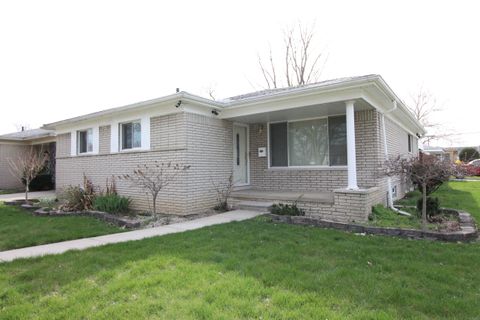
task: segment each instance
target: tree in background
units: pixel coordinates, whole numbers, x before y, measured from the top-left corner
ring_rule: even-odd
[[[31,146],[28,150],[20,154],[18,157],[8,160],[9,163],[10,171],[21,183],[25,185],[25,202],[28,203],[29,187],[32,180],[36,178],[46,165],[49,157],[48,153],[44,152],[43,148],[37,149]]]
[[[454,134],[444,123],[435,120],[435,115],[444,110],[438,103],[435,97],[427,90],[423,87],[420,87],[417,93],[411,96],[412,103],[410,109],[415,117],[426,130],[427,134],[421,139],[424,144],[429,145],[432,141],[445,140],[451,141]]]
[[[471,147],[467,147],[462,149],[459,154],[459,158],[462,162],[466,163],[472,161],[472,160],[480,158],[480,154],[479,153],[476,149]]]
[[[299,24],[289,28],[284,33],[283,42],[283,51],[277,55],[273,52],[271,46],[266,57],[262,58],[259,54],[258,59],[259,67],[265,83],[266,88],[292,87],[317,82],[320,76],[326,61],[326,57],[322,51],[315,48],[315,39],[314,24],[310,26]]]

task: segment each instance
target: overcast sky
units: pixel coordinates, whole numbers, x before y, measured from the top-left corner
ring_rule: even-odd
[[[274,48],[282,41],[282,29],[299,21],[307,23],[315,22],[318,48],[323,48],[329,57],[322,74],[322,79],[377,73],[382,75],[395,92],[405,101],[423,84],[446,109],[438,117],[459,133],[456,145],[480,145],[479,113],[480,100],[476,95],[479,90],[480,58],[478,4],[474,1],[278,1],[118,1],[36,1],[6,0],[0,3],[0,133],[14,132],[19,124],[26,124],[33,128],[43,124],[87,113],[171,94],[176,88],[196,94],[205,95],[208,87],[214,87],[217,99],[260,89],[261,77],[257,65],[257,54],[267,51],[269,42]]]

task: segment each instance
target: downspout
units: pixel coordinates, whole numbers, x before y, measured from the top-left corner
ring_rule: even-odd
[[[387,161],[389,157],[388,156],[388,146],[386,134],[385,115],[386,114],[390,113],[397,109],[397,104],[396,100],[394,100],[392,109],[389,110],[383,113],[381,113],[382,115],[382,127],[383,139],[384,149],[385,161]],[[392,186],[391,177],[387,177],[387,183],[388,193],[387,206],[399,214],[404,215],[411,216],[411,214],[407,212],[403,211],[400,210],[394,207],[393,202]]]

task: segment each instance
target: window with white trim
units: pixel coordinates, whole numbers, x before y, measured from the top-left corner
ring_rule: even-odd
[[[127,150],[132,149],[141,148],[141,124],[140,120],[136,121],[133,121],[120,124],[120,141],[121,141],[120,145],[122,150]]]
[[[346,116],[335,116],[308,120],[272,123],[269,125],[270,141],[270,167],[297,167],[320,166],[343,166],[347,164],[346,127]]]
[[[93,152],[93,129],[89,128],[91,129],[81,130],[77,131],[77,154],[83,154]]]

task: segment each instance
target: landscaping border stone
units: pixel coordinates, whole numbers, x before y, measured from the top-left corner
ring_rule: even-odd
[[[142,222],[136,220],[132,220],[122,216],[118,216],[104,212],[98,211],[89,211],[69,212],[57,211],[59,210],[49,211],[43,209],[45,208],[41,208],[32,212],[38,216],[52,216],[56,217],[67,216],[88,216],[96,218],[115,225],[121,227],[131,229],[135,229],[141,227]]]
[[[452,232],[425,231],[414,229],[395,228],[371,226],[324,220],[305,216],[289,216],[277,215],[269,213],[264,214],[264,216],[272,219],[272,221],[277,222],[300,225],[337,229],[350,232],[378,235],[396,236],[400,237],[416,239],[423,239],[438,240],[450,242],[459,242],[457,241],[467,242],[476,240],[478,236],[478,232],[473,218],[467,212],[451,209],[444,209],[457,213],[459,218],[461,230]]]

